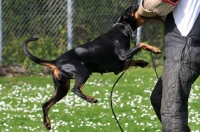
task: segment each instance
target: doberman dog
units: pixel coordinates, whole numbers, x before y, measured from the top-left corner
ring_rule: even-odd
[[[132,36],[132,32],[138,27],[143,20],[139,20],[135,19],[135,13],[137,10],[138,6],[132,6],[127,8],[121,16],[117,24],[114,25],[108,32],[104,34],[92,41],[79,46],[66,52],[54,60],[44,60],[37,57],[33,55],[28,51],[27,47],[27,43],[38,40],[35,38],[31,38],[24,41],[23,46],[24,51],[27,56],[33,61],[38,64],[43,65],[49,67],[52,71],[53,80],[54,84],[55,92],[49,100],[42,105],[42,107],[44,118],[44,123],[45,127],[49,130],[51,129],[51,125],[50,120],[48,116],[48,112],[51,106],[66,96],[70,88],[70,79],[75,79],[75,83],[72,92],[83,99],[91,103],[95,103],[99,101],[94,98],[83,93],[82,88],[85,83],[89,77],[91,73],[95,72],[103,74],[109,72],[113,72],[117,74],[131,66],[138,66],[142,67],[147,66],[148,62],[141,60],[131,60],[131,57],[135,54],[141,49],[149,50],[154,53],[161,53],[161,51],[157,48],[144,43],[140,43],[140,44],[134,47],[130,48],[130,40]]]

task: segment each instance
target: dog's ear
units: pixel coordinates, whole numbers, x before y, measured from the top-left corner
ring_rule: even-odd
[[[118,19],[118,23],[122,23],[124,20],[125,22],[127,18],[128,20],[128,16],[125,14],[121,15],[122,16]]]
[[[137,11],[138,7],[139,6],[131,6],[126,9],[125,10],[122,14],[118,21],[118,23],[120,23],[124,21],[129,22],[131,21],[129,20],[132,16],[132,13]]]
[[[118,23],[124,22],[123,21],[123,16],[122,16],[118,19]]]

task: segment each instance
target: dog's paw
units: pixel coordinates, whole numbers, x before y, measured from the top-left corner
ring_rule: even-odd
[[[49,130],[51,129],[51,125],[46,122],[44,122],[44,125],[48,131]]]
[[[162,53],[159,48],[153,47],[152,47],[151,51],[156,54],[161,54]]]
[[[86,101],[92,103],[97,103],[98,101],[98,100],[92,97],[88,97]]]
[[[162,52],[161,53],[160,49],[145,43],[140,43],[139,46],[139,48],[150,51],[156,54],[161,54]]]

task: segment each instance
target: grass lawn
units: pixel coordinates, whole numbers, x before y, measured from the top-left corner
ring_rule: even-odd
[[[67,96],[50,109],[49,113],[52,125],[52,132],[109,132],[120,131],[112,114],[110,106],[110,93],[112,86],[118,77],[112,73],[102,75],[94,73],[91,76],[83,88],[84,93],[94,96],[100,101],[96,104],[90,104],[76,96],[70,91]],[[23,132],[28,132],[32,131],[37,132],[42,132],[46,130],[42,123],[43,117],[41,107],[42,103],[49,99],[54,90],[51,76],[21,76],[12,78],[4,77],[0,77],[0,132],[14,132],[18,131]],[[114,89],[113,98],[113,103],[115,112],[124,131],[129,132],[161,132],[161,125],[154,112],[149,99],[151,92],[157,80],[154,70],[151,68],[130,68],[120,80]],[[192,132],[200,132],[200,104],[199,106],[200,98],[200,79],[198,79],[193,86],[190,96],[189,103],[189,124]],[[71,80],[71,88],[72,88],[75,80]],[[161,69],[158,69],[158,74],[161,75]]]

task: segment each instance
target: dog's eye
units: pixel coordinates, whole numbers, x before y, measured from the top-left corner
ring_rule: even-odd
[[[129,17],[126,15],[124,15],[124,19],[127,18]]]

